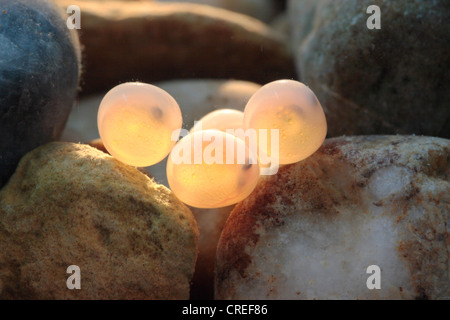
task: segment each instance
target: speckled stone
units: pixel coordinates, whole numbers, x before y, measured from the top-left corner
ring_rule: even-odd
[[[197,255],[198,229],[191,211],[174,196],[166,187],[159,185],[136,169],[121,163],[106,154],[87,145],[56,142],[38,148],[27,154],[21,161],[10,181],[0,192],[0,299],[188,299],[190,282],[193,274]],[[66,270],[69,265],[78,265],[81,270],[81,290],[68,290],[66,286],[67,275]]]
[[[450,141],[445,139],[413,136],[361,136],[328,139],[314,155],[299,163],[281,167],[277,175],[264,177],[250,197],[237,205],[226,222],[217,250],[216,299],[450,299],[449,264],[450,194]],[[367,266],[378,265],[381,269],[381,290],[369,290],[365,284],[370,275],[366,273]]]
[[[450,89],[449,60],[450,24],[450,2],[446,0],[426,1],[419,0],[403,1],[357,0],[290,0],[288,5],[291,24],[292,42],[297,64],[297,69],[301,71],[301,80],[311,87],[321,102],[327,115],[329,136],[369,134],[421,134],[431,136],[450,137]],[[370,5],[379,5],[381,12],[381,30],[369,30],[366,25],[369,15],[365,12]]]

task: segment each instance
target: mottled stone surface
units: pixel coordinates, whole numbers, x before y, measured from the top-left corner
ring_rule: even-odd
[[[281,36],[267,25],[256,19],[227,10],[199,4],[185,3],[124,2],[112,1],[108,2],[78,1],[81,11],[81,21],[80,40],[84,47],[84,71],[83,94],[104,91],[122,82],[137,80],[147,82],[192,78],[230,78],[264,83],[281,78],[291,78],[296,76],[294,60],[291,52]]]
[[[263,178],[251,196],[236,206],[226,223],[217,249],[216,298],[223,299],[450,299],[449,265],[450,193],[450,141],[445,139],[413,136],[361,136],[329,139],[314,155],[299,163],[281,167],[278,174]],[[381,290],[369,290],[365,284],[369,276],[366,272],[369,265],[378,265],[381,269]]]
[[[197,254],[198,229],[191,211],[172,195],[168,189],[158,184],[134,168],[122,164],[106,154],[86,145],[59,142],[48,144],[32,151],[23,158],[11,180],[0,192],[0,298],[7,299],[189,299],[189,283],[192,277]],[[81,290],[68,290],[66,286],[67,275],[66,270],[69,265],[78,265],[81,269]]]
[[[450,67],[449,51],[450,33],[450,2],[445,0],[427,1],[416,0],[408,1],[354,0],[289,0],[289,10],[292,32],[292,42],[298,70],[301,70],[301,80],[311,87],[318,97],[326,112],[329,125],[329,136],[367,134],[422,134],[430,136],[450,137],[450,93],[448,89],[450,82],[450,76],[447,71]],[[370,5],[379,5],[381,12],[381,30],[369,30],[366,25],[369,15],[365,12]]]

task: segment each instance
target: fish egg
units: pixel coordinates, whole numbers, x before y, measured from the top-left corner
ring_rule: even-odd
[[[233,109],[219,109],[209,113],[200,119],[194,126],[191,130],[191,133],[196,131],[212,129],[216,129],[225,132],[228,130],[234,130],[239,129],[243,129],[244,113],[241,111]],[[230,131],[227,133],[231,133]]]
[[[320,103],[311,89],[302,83],[294,80],[279,80],[267,84],[260,88],[249,100],[244,111],[244,128],[255,130],[258,140],[260,140],[262,131],[268,133],[264,135],[265,143],[258,142],[259,152],[277,158],[279,164],[288,164],[300,161],[310,156],[322,145],[327,133],[327,125],[324,112]],[[278,130],[278,135],[271,134],[271,130]],[[277,141],[270,137],[277,136]],[[262,144],[265,150],[260,150]],[[276,155],[272,150],[276,150]]]
[[[181,130],[182,116],[179,106],[172,96],[165,91],[153,85],[137,82],[121,84],[110,90],[102,100],[98,112],[97,122],[99,133],[105,147],[112,156],[127,164],[138,167],[150,166],[163,160],[169,153],[177,141],[171,141],[172,133],[176,130]]]
[[[203,130],[191,133],[180,140],[172,150],[168,158],[167,167],[167,177],[170,188],[179,199],[190,206],[200,208],[217,208],[232,205],[244,199],[254,190],[260,175],[260,170],[256,155],[247,147],[244,141],[230,134],[217,130]]]

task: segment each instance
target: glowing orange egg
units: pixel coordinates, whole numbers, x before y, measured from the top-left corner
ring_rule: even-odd
[[[248,196],[256,186],[260,173],[256,155],[252,153],[243,141],[232,135],[218,130],[205,130],[188,134],[177,143],[169,155],[167,165],[167,177],[170,188],[180,200],[191,206],[201,208],[215,208],[224,207],[239,202]]]
[[[225,132],[229,130],[243,129],[244,113],[238,110],[232,109],[220,109],[209,113],[200,119],[194,126],[191,130],[191,133],[196,131],[212,129],[216,129]]]
[[[254,129],[258,137],[258,146],[260,150],[260,156],[265,153],[270,157],[278,157],[278,164],[285,164],[294,163],[306,158],[312,154],[322,145],[327,133],[327,125],[324,112],[320,103],[312,91],[301,82],[290,80],[278,80],[265,85],[258,90],[249,100],[244,111],[244,129]],[[265,146],[265,150],[261,150],[261,132],[268,131]],[[278,130],[277,141],[271,138],[270,130]],[[277,151],[277,156],[273,154],[274,147]]]
[[[99,133],[105,147],[112,156],[127,164],[138,167],[150,166],[159,162],[165,158],[175,144],[171,139],[173,131],[181,129],[182,117],[180,109],[176,101],[165,91],[153,85],[135,82],[137,83],[126,83],[116,86],[107,93],[100,104],[97,121]]]

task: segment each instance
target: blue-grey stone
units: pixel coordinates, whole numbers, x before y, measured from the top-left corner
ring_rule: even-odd
[[[77,94],[80,65],[80,52],[77,35],[74,31],[69,30],[66,25],[66,15],[50,1],[44,0],[0,0],[0,187],[5,184],[15,169],[19,160],[24,154],[38,146],[58,138],[64,126],[69,113]]]

